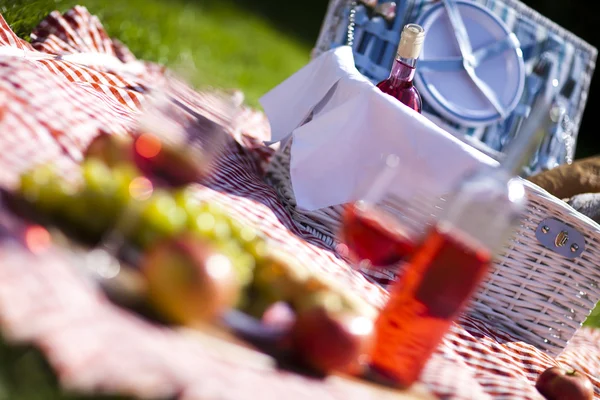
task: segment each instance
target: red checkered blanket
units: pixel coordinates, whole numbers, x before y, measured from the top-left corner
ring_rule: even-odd
[[[180,333],[151,324],[113,305],[79,273],[72,261],[58,251],[40,261],[20,251],[8,242],[1,242],[0,252],[0,331],[11,340],[35,344],[42,350],[65,388],[87,391],[115,392],[146,397],[179,395],[183,398],[231,399],[264,398],[362,399],[371,397],[368,392],[335,380],[321,382],[271,368],[261,368],[224,356],[209,346]],[[98,20],[82,7],[77,7],[62,15],[56,12],[47,17],[32,34],[32,44],[19,39],[0,15],[0,185],[13,187],[20,172],[36,163],[52,161],[61,165],[66,171],[75,169],[87,144],[102,130],[117,134],[130,134],[144,106],[146,88],[165,78],[165,70],[158,65],[138,61],[125,46],[109,38]],[[552,359],[534,347],[465,314],[453,326],[423,372],[421,380],[431,391],[442,398],[461,399],[542,399],[533,386],[537,377],[546,367],[559,364],[572,365],[589,375],[600,396],[600,332],[583,327],[558,359]],[[260,230],[284,251],[292,253],[309,268],[337,280],[375,305],[382,306],[387,294],[355,272],[317,237],[313,236],[292,219],[272,188],[264,182],[262,172],[271,152],[260,143],[269,136],[268,123],[261,113],[244,107],[229,130],[236,140],[219,163],[215,176],[209,185],[198,187],[197,195],[219,203],[235,216]],[[221,104],[209,94],[198,93],[179,82],[171,86],[173,95],[195,110],[218,122],[222,116]]]

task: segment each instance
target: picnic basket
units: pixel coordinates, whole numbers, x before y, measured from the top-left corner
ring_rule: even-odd
[[[600,225],[575,210],[564,202],[527,180],[523,180],[529,201],[527,210],[522,222],[500,256],[494,261],[491,272],[473,300],[469,311],[553,356],[560,353],[591,312],[600,298]],[[513,28],[518,25],[515,16],[534,25],[535,29],[561,38],[560,43],[566,47],[572,64],[584,72],[576,96],[572,97],[570,122],[562,125],[574,144],[595,63],[596,50],[573,35],[519,2],[511,0],[492,0],[483,3],[500,15],[508,15]],[[289,139],[274,155],[267,170],[267,180],[274,187],[296,221],[330,245],[335,246],[335,234],[341,219],[342,205],[311,211],[297,208],[290,177],[290,150],[293,139]],[[314,53],[315,56],[329,49],[346,43],[347,36],[339,34],[348,30],[348,19],[357,3],[349,0],[331,0]],[[405,224],[423,225],[440,211],[439,202],[430,199],[424,194],[422,198],[415,198],[408,204],[394,204],[394,209]],[[394,34],[371,29],[371,34],[396,44],[403,23],[411,22],[422,12],[437,2],[427,0],[403,2],[404,11],[396,15],[403,20],[394,24]],[[441,117],[425,105],[424,114],[439,122],[445,129],[495,158],[502,158],[502,149],[491,148],[482,141],[472,137],[477,129],[440,123]],[[357,69],[375,82],[388,76],[389,65],[375,65],[373,61],[359,55],[355,60]],[[567,149],[563,162],[569,162],[574,149]],[[361,21],[367,32],[369,20]],[[488,126],[477,128],[484,131],[493,129]]]

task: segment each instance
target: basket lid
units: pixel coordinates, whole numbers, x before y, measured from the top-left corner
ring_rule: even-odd
[[[463,67],[460,50],[446,10],[442,2],[433,6],[420,17],[417,23],[424,27],[427,34],[415,78],[415,83],[427,103],[442,116],[459,125],[476,127],[489,124],[500,120],[511,113],[519,103],[524,87],[525,69],[522,53],[515,35],[511,33],[506,24],[486,8],[467,0],[456,0],[455,3],[463,19],[471,44],[476,65],[475,70],[477,77],[489,87],[504,110],[503,116],[479,90]]]

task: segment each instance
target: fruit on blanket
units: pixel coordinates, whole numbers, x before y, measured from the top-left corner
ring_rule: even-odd
[[[283,301],[295,305],[296,299],[304,296],[307,292],[305,285],[309,277],[309,272],[289,255],[281,252],[273,250],[268,255],[262,263],[256,266],[252,284],[254,289],[261,301],[267,304]]]
[[[76,226],[93,236],[98,237],[111,227],[118,215],[121,206],[114,201],[118,187],[116,182],[112,177],[111,170],[101,161],[95,159],[85,160],[81,167],[82,181],[77,190],[68,202],[68,206],[65,210],[65,219],[69,221],[72,225]]]
[[[22,175],[22,196],[38,201],[46,192],[45,209],[54,210],[54,221],[67,223],[77,228],[75,234],[84,233],[93,240],[100,239],[111,227],[119,230],[129,242],[151,255],[155,252],[168,261],[190,258],[192,253],[184,250],[182,256],[164,256],[175,252],[174,244],[169,247],[163,243],[178,242],[180,237],[193,238],[213,253],[220,254],[229,260],[238,294],[235,306],[259,318],[277,314],[278,302],[288,304],[294,312],[300,313],[320,306],[330,313],[343,313],[373,318],[377,311],[363,300],[351,294],[338,282],[313,271],[311,266],[305,265],[291,254],[270,248],[257,231],[241,223],[216,203],[202,200],[203,188],[198,185],[187,185],[182,188],[156,188],[151,185],[140,193],[140,181],[151,183],[133,165],[117,163],[111,167],[98,157],[90,157],[81,164],[81,176],[77,183],[67,187],[64,178],[45,166]],[[185,268],[174,269],[174,275],[181,276]],[[122,218],[126,206],[128,218]],[[183,315],[189,315],[193,311],[182,311]],[[58,192],[53,191],[52,184],[58,188]],[[171,310],[180,306],[166,306]],[[178,262],[184,265],[193,263]]]
[[[129,185],[132,178],[136,173],[126,166],[119,166],[111,170],[101,161],[93,157],[82,162],[79,178],[75,175],[68,175],[72,179],[68,180],[51,165],[45,165],[37,166],[22,174],[17,194],[36,209],[45,221],[53,221],[63,227],[68,226],[82,235],[81,239],[96,241],[108,229],[114,224],[124,206],[129,199]]]
[[[327,279],[323,274],[313,273],[303,264],[292,256],[277,249],[269,248],[266,256],[258,258],[251,286],[255,296],[252,315],[261,315],[269,305],[279,301],[287,302],[298,312],[312,308],[316,306],[328,304],[326,308],[337,311],[342,310],[373,319],[377,316],[377,309],[355,294],[350,293],[339,283],[331,279]]]
[[[292,340],[296,354],[303,363],[321,373],[340,372],[346,372],[355,373],[359,370],[358,366],[364,363],[373,339],[373,319],[345,312],[339,313],[330,312],[325,307],[316,307],[299,313],[292,329]]]
[[[166,318],[173,322],[189,325],[211,320],[217,317],[235,304],[240,294],[236,274],[229,258],[215,250],[208,242],[200,240],[191,234],[186,233],[161,242],[146,252],[141,263],[141,270],[147,280],[147,293],[150,304]]]
[[[231,260],[237,275],[239,283],[244,287],[250,284],[255,266],[256,262],[255,258],[246,252],[239,243],[239,242],[234,239],[222,241],[216,241],[218,250],[225,255]]]
[[[43,212],[52,215],[61,211],[64,205],[75,189],[74,187],[63,180],[52,165],[39,165],[21,174],[18,192],[27,202],[37,207]]]
[[[111,168],[112,179],[113,178],[117,186],[117,191],[115,194],[115,200],[121,205],[125,205],[134,201],[140,201],[148,198],[152,194],[153,190],[151,183],[142,177],[141,177],[139,172],[133,165],[126,163],[124,164],[118,164]]]
[[[167,191],[161,190],[156,190],[152,193],[151,197],[140,205],[141,211],[133,232],[133,241],[143,249],[148,248],[162,239],[173,237],[185,230],[187,221],[187,215],[183,209],[179,207],[171,195]]]
[[[207,166],[202,157],[188,148],[180,146],[175,146],[163,141],[156,136],[148,133],[143,133],[134,138],[133,153],[134,164],[145,174],[153,179],[157,179],[168,185],[176,187],[199,181],[207,174]]]
[[[87,148],[84,154],[85,160],[96,159],[100,160],[110,167],[114,167],[121,164],[131,162],[132,158],[132,141],[129,137],[110,134],[103,132],[94,138]]]
[[[268,307],[261,317],[261,322],[265,325],[279,328],[284,329],[292,327],[296,319],[296,315],[294,311],[290,306],[290,305],[284,302],[276,302]]]
[[[536,384],[536,388],[547,400],[593,400],[594,396],[594,390],[591,381],[583,374],[573,369],[555,366],[547,369],[538,377]]]
[[[313,292],[307,292],[305,295],[298,298],[295,303],[296,309],[300,312],[306,311],[315,308],[322,308],[331,313],[340,313],[344,308],[344,303],[340,294],[330,290],[323,289]]]

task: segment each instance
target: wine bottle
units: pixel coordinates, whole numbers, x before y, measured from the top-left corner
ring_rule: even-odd
[[[421,113],[422,103],[420,94],[413,83],[417,61],[422,48],[425,36],[425,31],[420,25],[414,24],[407,24],[403,29],[401,36],[396,58],[393,63],[389,77],[376,85],[382,91],[390,95],[417,112]]]

